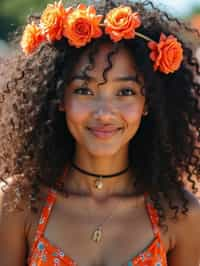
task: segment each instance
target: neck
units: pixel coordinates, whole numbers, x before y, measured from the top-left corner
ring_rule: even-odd
[[[120,175],[112,177],[102,179],[103,184],[103,188],[99,190],[95,186],[95,182],[97,178],[86,174],[82,173],[73,167],[69,167],[70,169],[67,174],[66,183],[66,187],[68,192],[72,194],[77,194],[90,196],[98,200],[104,200],[109,197],[120,196],[128,196],[134,193],[134,188],[133,183],[134,181],[133,176],[133,172],[130,167],[127,171]],[[128,158],[119,160],[118,158],[92,158],[88,159],[88,157],[84,156],[75,156],[74,163],[80,168],[84,170],[93,174],[102,175],[111,175],[121,171],[128,167]]]

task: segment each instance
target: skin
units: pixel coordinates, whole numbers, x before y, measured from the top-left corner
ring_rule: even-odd
[[[113,58],[113,68],[108,74],[108,82],[98,87],[98,83],[102,81],[102,74],[107,64],[106,54],[113,48],[105,44],[101,49],[96,58],[95,68],[89,72],[89,76],[93,77],[86,88],[84,81],[79,78],[74,79],[67,87],[64,101],[60,107],[60,111],[64,111],[66,115],[66,122],[71,133],[76,141],[76,149],[74,161],[82,168],[94,173],[111,174],[126,168],[128,164],[128,143],[135,135],[140,125],[142,117],[147,108],[145,106],[145,98],[141,92],[142,84],[132,80],[126,81],[117,81],[121,77],[131,77],[135,78],[137,74],[132,60],[130,60],[130,55],[126,49],[121,49],[119,54]],[[105,180],[105,187],[101,195],[106,197],[113,193],[126,190],[129,185],[132,181],[132,173],[130,172],[116,178]],[[70,187],[77,181],[85,191],[90,191],[94,197],[100,197],[93,185],[93,181],[90,177],[83,175],[77,179],[78,173],[74,171],[74,175],[71,173],[73,181]],[[90,129],[104,126],[111,126],[117,129],[111,137],[105,138],[96,137]],[[74,70],[72,77],[79,76],[87,63],[87,52],[81,58]],[[120,66],[116,62],[120,62]]]
[[[78,265],[93,266],[97,265],[112,266],[126,265],[128,259],[132,258],[150,244],[154,237],[149,219],[145,207],[143,195],[136,195],[132,182],[134,178],[134,172],[129,171],[121,176],[105,180],[102,191],[97,191],[94,187],[94,179],[80,173],[75,170],[69,169],[64,179],[65,187],[69,194],[68,199],[59,194],[46,228],[44,236],[55,246],[61,247],[65,253],[75,260]],[[140,82],[126,81],[112,81],[121,76],[130,75],[135,76],[137,72],[132,58],[127,50],[122,47],[113,59],[113,67],[108,74],[108,83],[98,87],[97,83],[102,81],[102,72],[106,65],[106,56],[111,48],[109,44],[101,46],[100,52],[95,57],[95,68],[88,73],[97,80],[88,81],[88,90],[79,90],[83,84],[83,80],[75,80],[66,86],[65,97],[59,108],[60,112],[65,112],[67,125],[76,142],[75,162],[82,168],[94,173],[110,174],[124,169],[128,164],[128,146],[130,139],[134,137],[148,108],[145,103],[145,96],[140,92],[143,85],[141,75]],[[180,215],[176,222],[168,218],[173,215],[166,205],[168,232],[161,230],[161,237],[168,256],[168,266],[199,266],[200,248],[200,209],[198,201],[189,193],[185,192],[189,202],[189,212],[187,216]],[[2,207],[5,197],[1,192],[0,197],[0,248],[1,266],[21,266],[26,264],[26,258],[34,239],[44,200],[38,202],[39,212],[35,215],[25,208],[22,212],[16,211],[11,214],[5,214]],[[103,241],[97,244],[89,240],[91,233],[98,224],[112,213],[113,217],[103,225],[104,230]],[[87,129],[99,126],[111,125],[120,128],[109,137],[103,138],[96,135],[96,132]],[[79,74],[87,62],[86,52],[80,59],[73,71],[73,76]],[[47,194],[47,187],[41,187],[41,197],[45,198]],[[24,201],[21,206],[26,206]],[[177,200],[176,204],[181,205]]]

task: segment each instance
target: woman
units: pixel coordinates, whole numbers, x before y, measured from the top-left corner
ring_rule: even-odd
[[[32,17],[32,21],[26,27],[21,40],[22,53],[8,64],[7,77],[1,91],[2,100],[1,139],[1,162],[2,168],[0,230],[0,254],[2,266],[85,265],[105,265],[109,266],[126,265],[143,265],[198,266],[200,261],[200,207],[195,197],[184,188],[184,180],[188,180],[194,193],[196,188],[196,179],[199,174],[199,108],[198,101],[200,85],[195,79],[198,74],[198,64],[192,57],[192,50],[174,34],[185,25],[170,18],[154,7],[151,2],[142,4],[122,1],[117,3],[108,1],[104,4],[100,2],[95,7],[82,5],[65,8],[61,2],[48,5],[40,17]]]

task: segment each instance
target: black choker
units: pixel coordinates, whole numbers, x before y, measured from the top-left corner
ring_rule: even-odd
[[[110,175],[106,175],[96,174],[92,173],[80,168],[72,162],[71,166],[83,174],[95,177],[97,177],[96,181],[95,182],[95,186],[97,189],[101,189],[103,186],[102,179],[105,178],[109,178],[118,176],[123,174],[128,171],[129,167],[128,167],[121,171]]]

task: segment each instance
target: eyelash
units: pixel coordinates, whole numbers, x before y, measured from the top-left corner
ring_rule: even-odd
[[[78,87],[80,88],[76,88],[73,93],[78,94],[82,94],[86,95],[84,93],[80,93],[80,92],[84,92],[82,91],[87,92],[85,91],[89,92],[90,90],[88,88],[84,87]],[[87,95],[92,95],[92,93],[87,93]]]
[[[130,92],[126,95],[118,95],[121,96],[132,96],[136,94],[134,90],[131,88],[123,88],[125,89],[121,89],[120,92],[126,92],[124,91],[128,92]],[[130,93],[131,91],[131,94],[128,94]]]
[[[93,94],[89,88],[85,87],[81,87],[74,90],[75,95],[76,94],[87,95],[93,95]],[[129,87],[122,89],[119,91],[121,92],[125,91],[130,93],[131,91],[131,94],[125,95],[117,95],[120,96],[132,96],[136,94],[132,88],[127,88]]]

